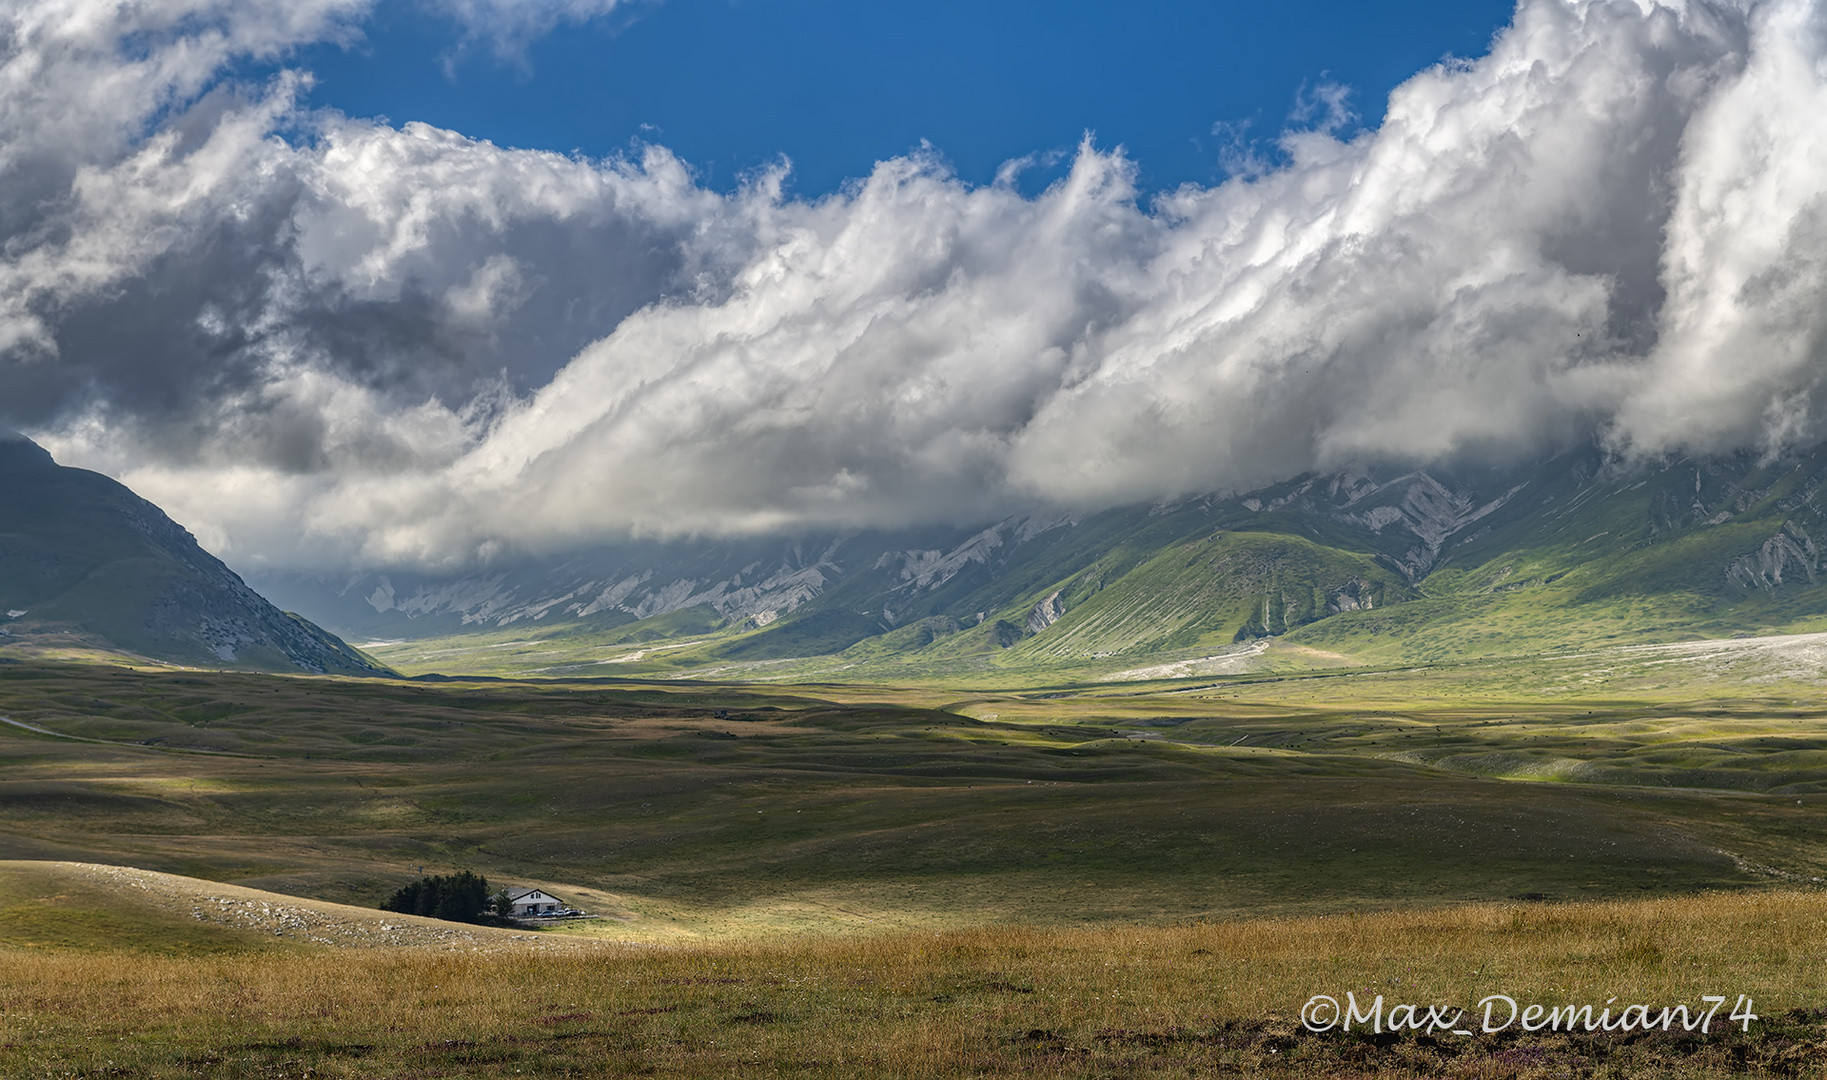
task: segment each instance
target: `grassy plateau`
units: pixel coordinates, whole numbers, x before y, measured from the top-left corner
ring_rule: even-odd
[[[132,668],[32,660],[1,664],[0,869],[0,1076],[927,1076],[1424,1075],[1492,1077],[1822,1075],[1827,1056],[1827,708],[1812,689],[1811,640],[1788,639],[1399,668],[981,688],[617,680],[363,680]],[[492,939],[336,941],[220,921],[217,909],[345,904],[368,908],[416,875],[460,869],[550,890],[601,917]],[[1346,994],[1466,1008],[1494,992],[1545,1005],[1698,1005],[1703,994],[1752,998],[1760,1020],[1694,1032],[1307,1033],[1298,1022],[1304,1000]],[[96,890],[51,870],[60,861],[161,870],[216,891],[179,903],[137,886]]]

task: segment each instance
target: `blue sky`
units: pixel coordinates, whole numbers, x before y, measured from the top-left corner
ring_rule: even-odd
[[[745,173],[785,155],[795,164],[794,192],[818,196],[927,140],[970,182],[988,182],[1008,158],[1055,153],[1057,165],[1024,175],[1023,188],[1042,186],[1087,129],[1103,148],[1121,144],[1140,165],[1145,190],[1222,180],[1223,123],[1261,144],[1273,139],[1307,91],[1328,80],[1351,88],[1354,111],[1374,125],[1390,88],[1444,56],[1481,56],[1512,10],[1505,0],[1287,0],[1275,3],[1189,2],[1182,0],[1038,3],[1031,0],[931,0],[918,4],[820,0],[669,0],[637,3],[532,41],[518,59],[503,59],[483,43],[463,44],[461,27],[408,0],[388,0],[365,26],[365,39],[351,49],[321,43],[290,59],[319,77],[311,101],[361,117],[420,120],[509,146],[608,156],[640,139],[665,145],[694,165],[706,185],[725,191]]]

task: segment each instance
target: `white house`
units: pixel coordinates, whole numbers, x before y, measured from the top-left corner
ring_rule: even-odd
[[[555,913],[566,909],[566,905],[559,899],[537,888],[508,889],[507,895],[510,902],[510,910],[513,917],[522,917]]]

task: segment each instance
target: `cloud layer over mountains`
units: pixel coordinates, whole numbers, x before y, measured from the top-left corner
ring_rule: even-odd
[[[1827,436],[1827,14],[1819,4],[1524,0],[1487,57],[1423,71],[1391,95],[1386,116],[1347,142],[1321,128],[1284,135],[1285,161],[1249,168],[1224,185],[1139,199],[1131,161],[1087,139],[1067,177],[1038,196],[957,182],[935,154],[887,160],[842,193],[812,201],[783,196],[779,173],[718,194],[660,146],[608,161],[511,150],[414,123],[394,127],[309,109],[307,72],[252,85],[225,77],[237,64],[360,31],[362,0],[12,0],[0,5],[0,416],[60,456],[123,478],[233,562],[452,566],[496,553],[617,537],[962,521],[1037,502],[1085,508],[1258,483],[1355,461],[1507,460],[1597,436],[1622,454],[1797,446]],[[610,4],[462,2],[450,10],[473,24],[541,29]]]

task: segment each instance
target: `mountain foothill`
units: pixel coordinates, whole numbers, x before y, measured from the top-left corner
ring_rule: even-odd
[[[299,615],[278,610],[153,505],[103,475],[59,466],[34,443],[0,442],[0,647],[59,642],[182,664],[364,675],[391,674],[389,667],[336,637],[402,643],[519,636],[566,643],[596,675],[711,672],[738,678],[755,666],[830,657],[851,673],[910,676],[1133,669],[1156,662],[1236,659],[1211,671],[1249,671],[1272,643],[1280,664],[1423,663],[1575,647],[1813,630],[1827,624],[1827,584],[1822,584],[1827,449],[1774,462],[1745,455],[1626,465],[1587,447],[1506,469],[1359,469],[1296,478],[1261,490],[1078,514],[1029,510],[984,526],[611,544],[442,575],[393,570],[335,576],[269,571],[253,583]]]
[[[0,655],[24,648],[64,655],[100,655],[130,661],[141,658],[189,666],[350,675],[383,675],[391,672],[308,620],[275,608],[157,507],[105,475],[58,465],[45,450],[22,438],[0,438],[0,617]]]

